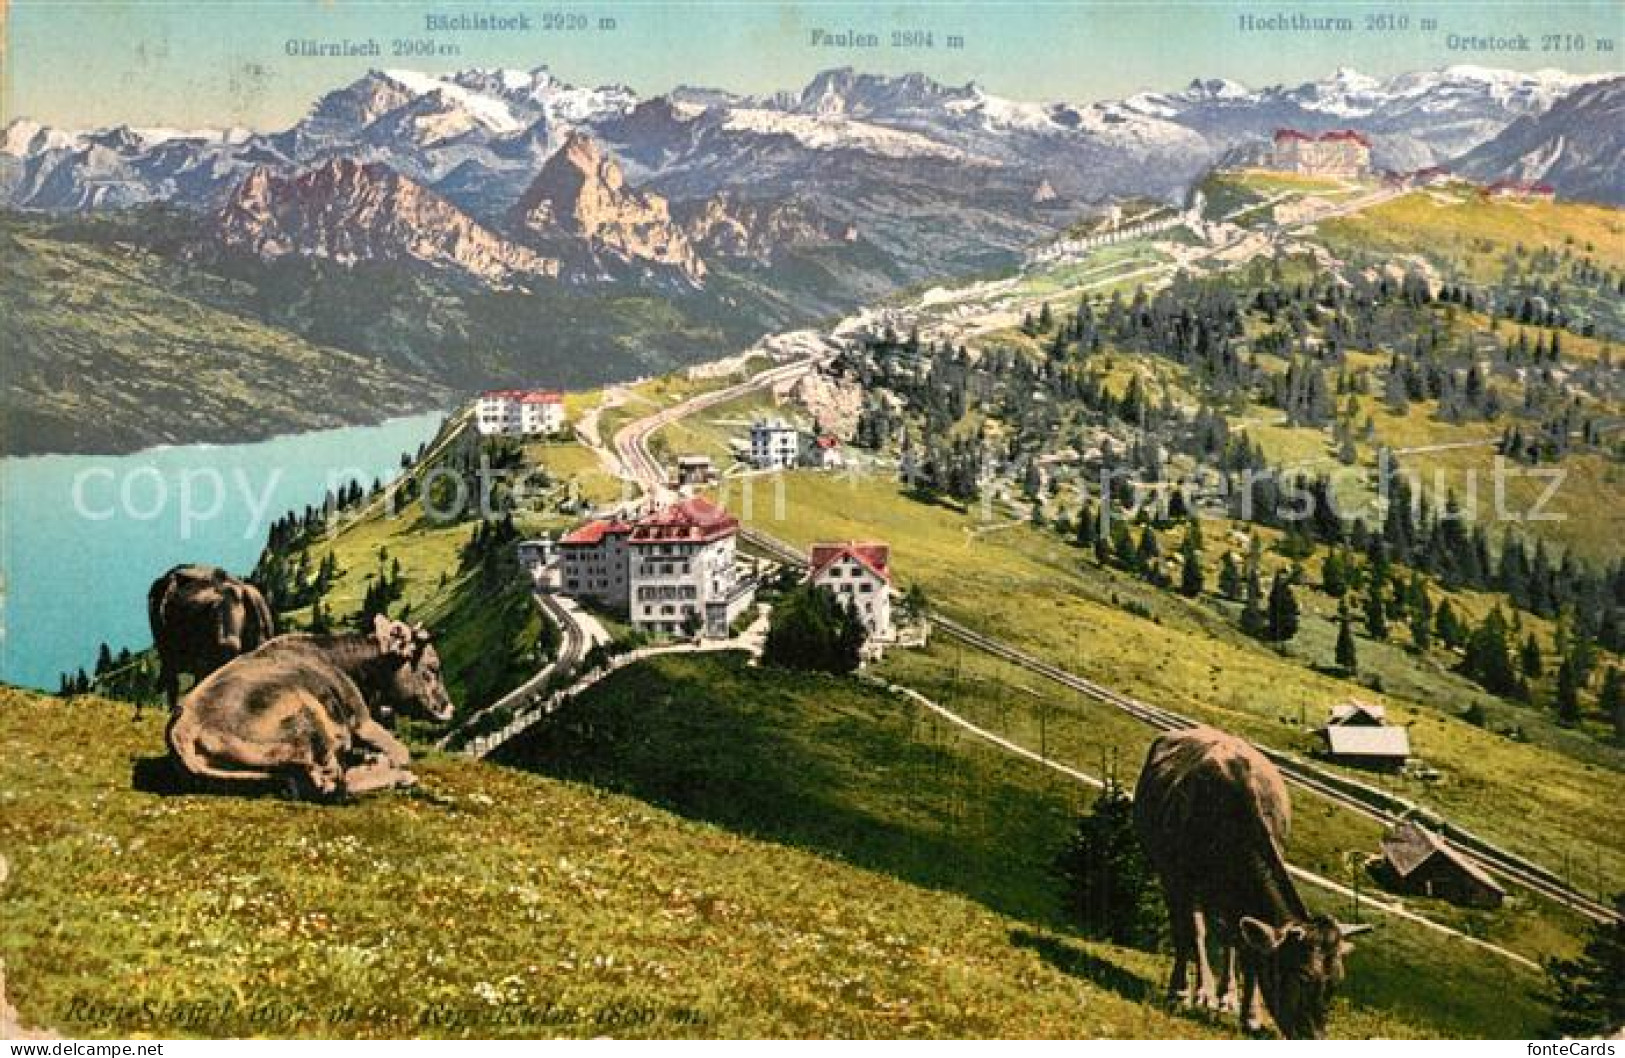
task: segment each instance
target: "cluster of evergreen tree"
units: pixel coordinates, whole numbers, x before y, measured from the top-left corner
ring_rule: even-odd
[[[399,559],[390,557],[386,548],[381,546],[377,553],[377,569],[375,575],[370,578],[361,607],[355,618],[356,628],[364,630],[370,627],[375,616],[391,616],[388,609],[404,595],[405,582]],[[404,614],[394,615],[404,618]]]
[[[1582,953],[1573,959],[1550,959],[1546,966],[1554,1015],[1553,1035],[1583,1039],[1603,1037],[1617,1032],[1625,1022],[1625,892],[1613,898],[1615,921],[1596,923],[1591,926]]]
[[[82,667],[71,673],[65,672],[60,675],[57,694],[63,697],[92,693],[124,701],[143,702],[157,699],[160,693],[157,660],[150,652],[134,653],[127,647],[115,652],[104,642],[99,647],[93,669],[88,672]]]
[[[781,596],[774,605],[762,657],[766,664],[787,669],[845,674],[855,671],[859,666],[867,632],[859,616],[827,589],[803,583]]]
[[[506,559],[511,555],[520,535],[510,511],[499,518],[485,519],[478,522],[459,553],[460,566],[464,571],[492,564],[492,559]]]
[[[1147,950],[1156,950],[1166,928],[1166,915],[1154,875],[1133,822],[1132,804],[1124,788],[1111,781],[1087,813],[1083,815],[1069,841],[1057,857],[1054,869],[1063,882],[1063,905],[1069,918],[1088,936]]]

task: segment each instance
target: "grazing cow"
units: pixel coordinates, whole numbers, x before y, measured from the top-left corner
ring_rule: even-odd
[[[203,778],[233,781],[290,780],[297,792],[325,798],[414,783],[408,750],[375,719],[375,708],[387,707],[441,721],[451,718],[452,704],[440,678],[440,661],[424,630],[378,616],[371,633],[331,636],[291,635],[280,637],[224,665],[189,691],[171,717],[166,736],[173,757],[188,773]]]
[[[1292,814],[1285,783],[1276,767],[1247,741],[1211,728],[1198,727],[1159,736],[1149,752],[1135,792],[1135,822],[1149,859],[1160,879],[1168,905],[1175,950],[1169,996],[1221,1008],[1233,1003],[1234,972],[1238,955],[1242,973],[1241,1018],[1250,1030],[1261,1026],[1256,1003],[1259,990],[1281,1033],[1288,1038],[1321,1038],[1333,992],[1342,978],[1347,931],[1326,915],[1310,915],[1295,889],[1283,858]],[[1206,934],[1211,926],[1221,939],[1225,975],[1216,992],[1206,950]],[[1187,969],[1194,958],[1199,979],[1194,995],[1187,993]]]
[[[148,595],[149,622],[160,663],[160,681],[172,710],[179,700],[179,679],[182,672],[192,674],[195,683],[236,657],[259,646],[275,636],[274,619],[262,594],[253,586],[214,566],[183,565],[175,567],[153,582]]]

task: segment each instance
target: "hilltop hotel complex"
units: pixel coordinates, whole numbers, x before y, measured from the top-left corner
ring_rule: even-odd
[[[732,624],[754,601],[755,582],[739,575],[735,559],[739,521],[706,499],[696,497],[677,503],[633,521],[595,520],[578,528],[558,541],[562,562],[562,589],[568,594],[590,598],[612,609],[628,613],[635,629],[675,635],[697,629],[708,638],[725,638]]]
[[[1339,177],[1357,177],[1370,173],[1370,141],[1361,133],[1351,130],[1333,131],[1315,135],[1284,127],[1275,132],[1271,157],[1272,168],[1304,175]]]

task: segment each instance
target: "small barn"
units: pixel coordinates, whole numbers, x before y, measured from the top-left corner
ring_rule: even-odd
[[[1382,859],[1375,870],[1380,882],[1394,891],[1439,898],[1459,905],[1481,908],[1495,908],[1501,905],[1506,893],[1487,873],[1446,843],[1441,836],[1412,821],[1406,821],[1390,829],[1382,839]]]
[[[1338,762],[1369,768],[1396,769],[1403,767],[1411,752],[1407,728],[1387,725],[1385,709],[1380,705],[1354,700],[1333,707],[1328,722],[1321,732],[1327,755]]]
[[[677,482],[678,486],[705,485],[717,480],[717,470],[711,458],[703,454],[685,454],[677,457]]]

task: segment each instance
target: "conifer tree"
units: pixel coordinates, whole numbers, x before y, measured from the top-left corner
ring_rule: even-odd
[[[1268,601],[1268,633],[1270,641],[1285,642],[1295,637],[1299,626],[1300,609],[1291,587],[1287,574],[1283,571],[1278,571],[1273,578]]]
[[[1239,599],[1242,593],[1242,583],[1241,572],[1231,552],[1227,551],[1222,557],[1218,579],[1218,588],[1221,595],[1226,599],[1235,600]]]
[[[1346,597],[1339,604],[1339,629],[1335,649],[1335,663],[1343,672],[1351,675],[1358,671],[1356,640],[1352,628],[1352,613]]]
[[[1190,598],[1195,598],[1201,595],[1205,587],[1199,531],[1193,521],[1182,542],[1181,549],[1182,562],[1180,588],[1181,593]]]

